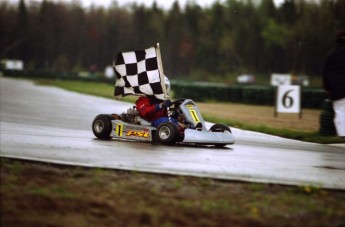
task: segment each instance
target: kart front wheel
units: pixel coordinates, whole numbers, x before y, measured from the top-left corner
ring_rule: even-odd
[[[231,132],[231,130],[227,125],[223,124],[214,124],[210,129],[211,132],[222,132],[227,131]]]
[[[179,139],[180,138],[178,126],[175,124],[170,122],[166,122],[161,124],[160,124],[157,130],[157,135],[160,142],[166,145],[171,145],[177,142]]]
[[[223,124],[214,124],[210,129],[209,131],[214,132],[220,132],[229,131],[231,134],[231,130],[227,125]],[[213,144],[217,147],[223,147],[227,144]]]
[[[111,138],[110,136],[111,130],[112,132],[111,116],[106,114],[101,114],[97,116],[96,116],[92,124],[92,129],[95,136],[100,139],[107,140]]]

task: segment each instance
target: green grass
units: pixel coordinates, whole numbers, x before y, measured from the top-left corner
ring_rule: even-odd
[[[59,87],[64,89],[81,93],[93,95],[108,98],[114,98],[114,87],[109,84],[104,83],[92,82],[75,81],[57,80],[37,80],[36,83],[41,85],[54,86]]]
[[[203,113],[203,116],[206,121],[213,122],[222,123],[234,127],[252,131],[260,132],[264,133],[297,140],[326,144],[335,143],[345,143],[344,139],[341,139],[337,137],[327,136],[323,136],[316,132],[308,132],[292,130],[285,129],[279,128],[275,128],[264,125],[254,125],[239,121],[219,118],[212,116],[207,115],[207,113]],[[62,88],[68,90],[102,97],[107,98],[114,99],[114,86],[110,84],[95,82],[72,81],[64,80],[36,80],[36,83],[42,85],[54,86]],[[137,98],[133,96],[129,96],[122,99],[124,101],[134,103]]]

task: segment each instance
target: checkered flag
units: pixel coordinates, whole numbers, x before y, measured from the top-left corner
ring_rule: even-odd
[[[141,95],[154,96],[159,99],[163,100],[165,99],[164,80],[161,80],[162,76],[160,73],[158,59],[160,55],[157,56],[157,52],[156,49],[158,47],[151,47],[142,51],[123,52],[118,54],[117,58],[114,64],[115,71],[117,76],[114,93],[115,97],[121,97],[129,95]]]

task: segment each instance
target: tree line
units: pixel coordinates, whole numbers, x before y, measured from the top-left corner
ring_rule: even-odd
[[[277,7],[272,0],[261,0],[259,4],[255,4],[250,0],[227,0],[221,3],[217,0],[209,7],[203,8],[191,0],[182,8],[176,0],[170,9],[164,10],[154,3],[149,7],[135,3],[121,8],[115,0],[109,8],[97,7],[83,8],[78,0],[68,3],[47,1],[37,2],[20,0],[17,6],[4,1],[0,2],[0,59],[22,59],[28,69],[49,69],[59,71],[76,71],[93,69],[102,71],[107,65],[111,65],[118,52],[145,49],[160,42],[164,70],[171,78],[194,78],[203,80],[222,79],[226,80],[229,76],[245,73],[257,74],[284,73],[306,74],[312,76],[320,76],[322,64],[326,54],[334,46],[334,35],[337,30],[345,27],[345,0],[323,0],[319,2],[299,0],[286,0]]]

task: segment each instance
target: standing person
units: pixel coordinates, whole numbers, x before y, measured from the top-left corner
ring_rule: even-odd
[[[335,113],[334,122],[337,133],[339,137],[345,138],[345,28],[336,33],[336,39],[335,37],[336,47],[329,54],[326,58],[324,65],[323,72],[323,80],[324,88],[328,93],[333,105],[333,108]]]

